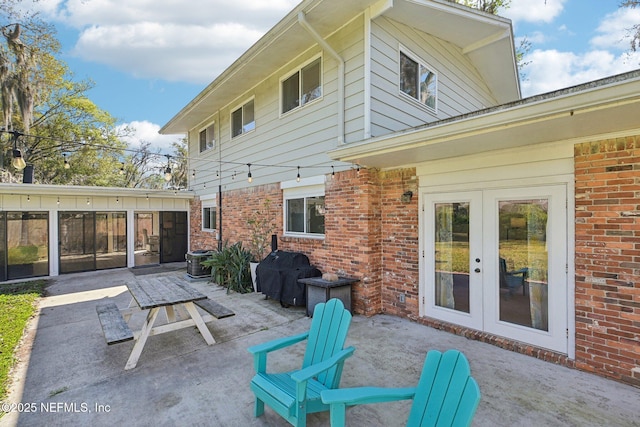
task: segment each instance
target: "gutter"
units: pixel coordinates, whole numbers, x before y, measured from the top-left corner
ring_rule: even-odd
[[[344,144],[345,140],[345,63],[341,56],[323,39],[307,21],[304,12],[300,11],[298,14],[298,22],[315,40],[318,44],[332,56],[335,58],[338,63],[338,82],[337,95],[338,113],[337,111],[338,121],[338,138],[337,136],[338,145]]]

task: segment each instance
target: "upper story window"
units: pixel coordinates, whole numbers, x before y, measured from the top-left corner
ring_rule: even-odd
[[[400,91],[405,94],[415,99],[422,104],[435,111],[437,103],[437,77],[436,73],[418,59],[413,56],[401,51],[400,54]]]
[[[231,113],[232,135],[234,137],[247,133],[255,129],[254,100],[252,99],[236,109]]]
[[[293,74],[282,80],[281,84],[282,114],[304,105],[314,100],[319,99],[322,95],[321,62],[321,58],[317,58],[310,63],[304,66]]]
[[[203,129],[199,133],[199,151],[202,152],[214,148],[215,144],[215,124],[213,123]]]

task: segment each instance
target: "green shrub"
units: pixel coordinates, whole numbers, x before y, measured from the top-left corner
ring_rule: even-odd
[[[211,275],[212,281],[227,288],[227,292],[232,291],[242,293],[253,292],[251,281],[249,262],[251,258],[251,252],[242,247],[241,241],[230,246],[226,241],[223,246],[222,250],[213,252],[210,258],[201,261],[201,265],[211,268]]]

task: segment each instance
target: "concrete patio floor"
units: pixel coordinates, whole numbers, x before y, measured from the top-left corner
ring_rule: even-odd
[[[148,276],[135,276],[127,269],[59,276],[51,280],[47,297],[41,301],[39,316],[31,323],[11,389],[9,403],[21,402],[23,409],[36,409],[32,412],[11,412],[0,417],[0,426],[180,426],[282,426],[289,425],[267,407],[261,418],[253,417],[253,395],[248,386],[253,373],[252,356],[245,350],[249,346],[306,330],[310,322],[303,307],[282,308],[278,302],[266,299],[260,294],[226,294],[226,290],[204,281],[188,282],[184,270],[159,273],[186,282],[237,313],[232,317],[211,321],[208,325],[217,343],[208,347],[195,327],[150,337],[136,368],[127,371],[123,369],[133,345],[132,341],[110,346],[105,344],[95,310],[98,301],[108,297],[124,308],[130,300],[125,285],[126,281],[143,280]],[[427,350],[456,348],[466,353],[483,395],[473,425],[478,426],[640,426],[640,389],[443,332],[392,316],[378,315],[370,318],[355,315],[346,345],[356,346],[356,353],[346,362],[341,386],[377,385],[390,387],[415,385]],[[402,426],[406,421],[410,401],[353,407],[347,410],[347,423],[351,426]],[[269,370],[294,369],[301,363],[303,346],[296,346],[292,352],[280,351],[269,355]],[[329,426],[328,412],[308,416],[308,426]],[[141,324],[143,317],[135,315],[131,322]]]

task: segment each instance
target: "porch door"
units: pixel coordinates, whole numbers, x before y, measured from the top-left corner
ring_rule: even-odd
[[[425,205],[424,228],[425,255],[424,260],[425,283],[424,315],[438,319],[565,353],[567,352],[567,270],[566,189],[564,185],[465,192],[451,192],[444,194],[424,194]]]

